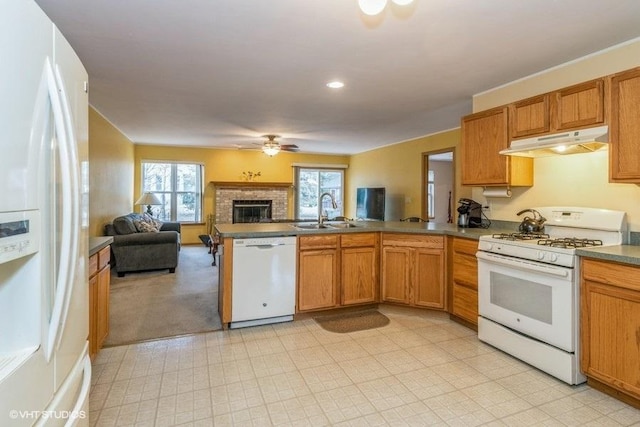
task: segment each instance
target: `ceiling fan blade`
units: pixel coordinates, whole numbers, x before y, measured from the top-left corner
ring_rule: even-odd
[[[280,147],[282,151],[297,152],[299,151],[299,147],[297,145],[293,144],[281,144]]]

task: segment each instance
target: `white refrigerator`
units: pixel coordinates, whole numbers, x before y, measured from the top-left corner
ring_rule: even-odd
[[[88,212],[88,111],[87,74],[78,57],[59,31],[33,0],[3,0],[0,16],[0,236],[0,426],[61,425],[88,425],[88,396],[90,387],[91,365],[88,355],[88,282],[87,278]]]

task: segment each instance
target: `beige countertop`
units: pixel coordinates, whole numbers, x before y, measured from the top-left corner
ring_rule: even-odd
[[[221,237],[242,238],[248,238],[305,235],[335,233],[382,232],[393,232],[423,234],[438,234],[477,239],[483,235],[505,232],[515,232],[513,228],[508,229],[495,227],[485,228],[461,228],[454,224],[429,222],[423,223],[392,221],[354,221],[349,223],[355,227],[345,228],[299,229],[294,224],[308,225],[310,223],[253,223],[219,224],[215,226],[217,232]],[[332,221],[325,223],[331,225]]]
[[[113,236],[93,236],[89,238],[89,256],[93,255],[105,247],[113,242]]]
[[[379,232],[391,232],[425,234],[437,234],[476,239],[483,235],[515,232],[516,228],[506,228],[502,225],[485,228],[459,228],[455,224],[441,223],[418,223],[395,221],[352,221],[354,227],[345,228],[300,229],[295,227],[295,224],[307,225],[310,223],[252,223],[230,224],[219,224],[215,226],[217,232],[221,237],[242,238],[270,237],[338,233]],[[580,256],[635,265],[640,265],[640,246],[625,245],[611,246],[577,249],[576,254]],[[330,226],[333,222],[327,222]]]
[[[583,248],[576,251],[577,255],[584,257],[629,264],[636,265],[640,265],[640,246],[624,245],[617,246],[609,246],[601,247]]]

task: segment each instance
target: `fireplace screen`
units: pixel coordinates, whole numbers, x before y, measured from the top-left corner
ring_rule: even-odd
[[[233,223],[269,222],[272,218],[272,200],[233,200]]]

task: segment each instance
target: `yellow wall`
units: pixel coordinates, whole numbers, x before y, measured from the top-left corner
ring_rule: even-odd
[[[131,141],[94,109],[89,107],[89,232],[91,236],[100,236],[104,234],[103,230],[104,224],[109,223],[116,217],[130,212],[133,204],[133,174],[134,146]]]
[[[514,188],[512,199],[494,199],[489,201],[491,208],[488,214],[490,218],[495,219],[517,221],[516,212],[525,208],[556,205],[567,206],[584,206],[627,211],[630,230],[640,231],[640,187],[633,184],[612,184],[608,182],[608,152],[597,153],[537,158],[534,161],[534,186],[530,188]],[[474,96],[474,111],[480,111],[521,99],[628,69],[640,66],[640,38],[631,42],[597,53],[495,89]],[[473,188],[473,198],[484,203],[481,188]]]
[[[340,156],[282,152],[273,157],[269,157],[259,151],[249,150],[231,150],[202,148],[158,146],[137,144],[135,148],[135,167],[134,188],[135,198],[139,197],[141,190],[141,162],[145,160],[166,160],[192,162],[204,164],[205,177],[204,207],[204,220],[215,211],[214,201],[215,193],[210,181],[242,181],[242,171],[260,172],[261,176],[256,180],[262,182],[293,182],[292,163],[319,164],[349,164],[349,156]],[[186,244],[196,244],[200,242],[198,235],[207,233],[207,224],[182,224],[182,241]],[[289,216],[293,218],[293,205],[289,202]],[[290,202],[292,193],[290,191]]]
[[[422,182],[423,153],[448,148],[455,148],[454,159],[456,166],[456,183],[454,199],[470,196],[470,190],[459,185],[461,181],[460,169],[457,153],[460,140],[460,129],[455,129],[427,136],[354,155],[351,158],[348,173],[349,182],[346,187],[347,203],[347,216],[355,218],[356,202],[356,188],[361,187],[386,187],[387,205],[392,204],[391,209],[387,208],[387,220],[398,220],[404,217],[415,216],[422,216]]]

